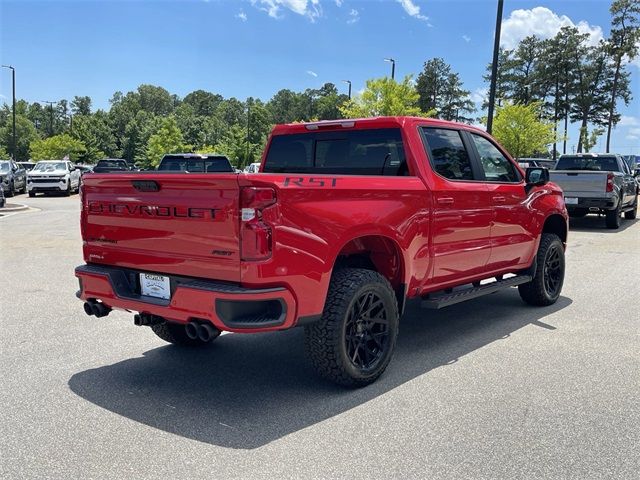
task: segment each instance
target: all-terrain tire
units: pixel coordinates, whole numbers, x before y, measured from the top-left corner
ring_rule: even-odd
[[[308,356],[319,375],[340,385],[352,387],[362,387],[372,383],[382,374],[390,362],[396,342],[399,326],[399,317],[397,300],[394,291],[388,281],[378,273],[370,270],[355,268],[344,268],[333,273],[322,317],[318,322],[305,326],[305,345]]]
[[[36,193],[32,191],[29,191],[28,194],[30,198],[32,198],[36,196]]]
[[[218,335],[207,342],[197,339],[190,339],[185,332],[185,325],[180,323],[170,322],[166,321],[162,323],[151,325],[152,331],[160,338],[165,341],[176,345],[194,347],[202,346],[212,342]]]
[[[605,224],[608,229],[619,229],[621,222],[621,207],[620,202],[615,210],[607,210],[605,213]]]
[[[14,196],[16,192],[15,189],[15,185],[13,181],[10,182],[9,188],[5,195],[5,196],[9,198]]]
[[[632,220],[637,218],[638,202],[638,198],[637,194],[632,209],[624,213],[625,219],[627,219]]]
[[[529,282],[518,286],[519,293],[521,297],[526,303],[536,306],[546,306],[554,304],[560,295],[564,279],[565,267],[564,247],[561,240],[557,235],[550,233],[543,233],[536,257],[536,273],[533,279]]]
[[[71,196],[72,190],[71,191],[71,186],[70,181],[69,183],[66,190],[63,192],[65,197],[66,195],[67,197]]]

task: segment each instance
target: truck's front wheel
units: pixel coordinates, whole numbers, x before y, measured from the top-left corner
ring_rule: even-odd
[[[305,327],[305,343],[308,354],[315,368],[321,376],[345,386],[362,387],[374,382],[384,371],[389,363],[395,346],[399,324],[399,316],[396,296],[389,282],[378,273],[366,269],[347,268],[336,271],[333,275],[321,320]]]
[[[185,346],[200,346],[209,343],[215,339],[219,334],[214,336],[208,341],[203,341],[197,338],[193,339],[189,338],[186,333],[184,324],[165,321],[162,323],[151,325],[151,329],[158,337],[167,342],[178,345]]]
[[[563,284],[565,272],[565,261],[563,243],[557,235],[549,233],[543,233],[536,257],[536,274],[530,282],[523,284],[518,287],[521,298],[528,304],[538,306],[547,306],[556,302],[559,297]]]

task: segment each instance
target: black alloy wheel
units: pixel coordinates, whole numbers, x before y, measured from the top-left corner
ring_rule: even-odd
[[[385,354],[390,338],[388,315],[383,299],[373,291],[366,291],[353,301],[345,325],[345,345],[347,356],[352,364],[362,372],[370,371],[376,368]]]

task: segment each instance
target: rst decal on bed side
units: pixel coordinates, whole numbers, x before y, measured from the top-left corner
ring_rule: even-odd
[[[325,187],[332,188],[336,187],[337,182],[337,178],[329,177],[286,177],[284,181],[284,187],[288,186],[293,185],[301,187]]]

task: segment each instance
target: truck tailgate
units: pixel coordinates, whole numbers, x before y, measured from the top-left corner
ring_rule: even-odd
[[[87,262],[131,268],[138,270],[238,282],[240,277],[239,232],[239,188],[236,174],[121,174],[85,174],[82,189],[82,232],[84,243],[84,257]]]
[[[604,195],[606,191],[607,177],[607,172],[597,171],[550,171],[550,179],[561,187],[565,196],[584,197],[600,197]]]

